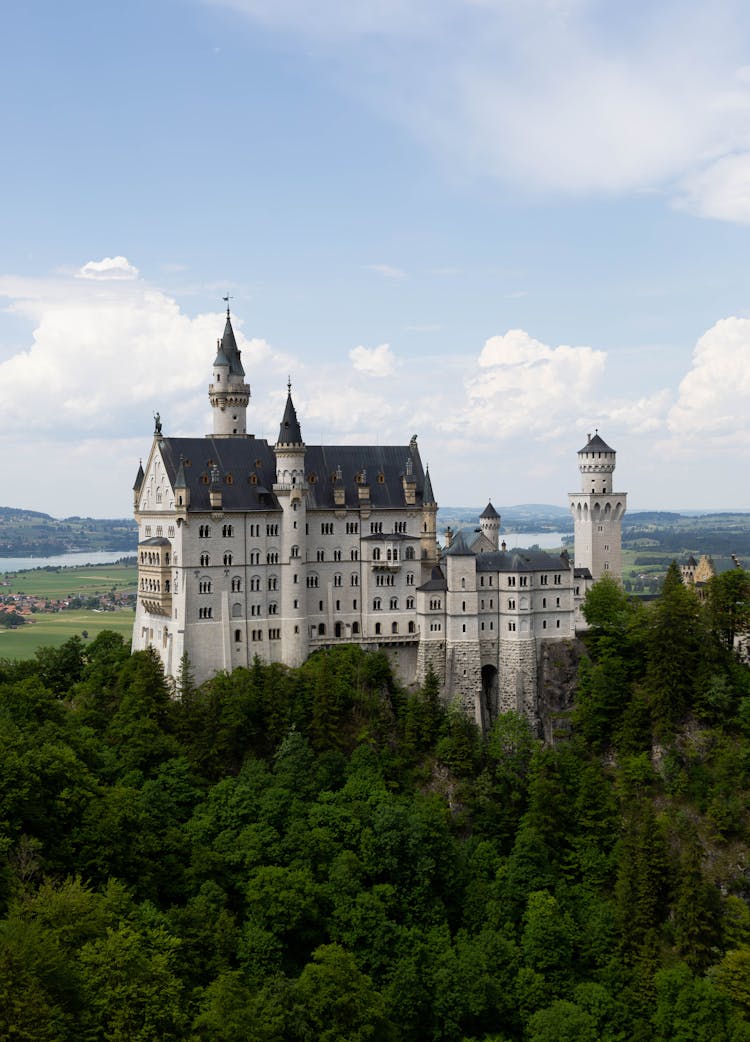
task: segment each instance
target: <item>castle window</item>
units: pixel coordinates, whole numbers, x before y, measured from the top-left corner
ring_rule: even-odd
[[[526,576],[521,576],[519,582],[519,583],[521,587],[526,587],[528,584],[528,577]]]
[[[382,471],[378,474],[377,478],[377,482],[382,485],[385,481],[385,476],[383,472]]]
[[[258,480],[257,475],[253,473],[253,474],[250,475],[249,479],[249,483],[253,485],[257,485],[258,484]]]
[[[233,483],[233,476],[230,472],[225,475],[225,481],[227,485],[232,485]]]
[[[555,585],[561,585],[562,579],[562,578],[560,574],[556,574],[553,581]]]
[[[382,603],[381,598],[377,597],[373,600],[373,611],[378,611],[382,609]]]
[[[278,589],[278,576],[272,576],[268,578],[268,591],[274,591]]]
[[[269,631],[269,640],[281,640],[281,630],[278,628],[270,628]],[[295,628],[295,632],[298,632],[298,628],[299,627]]]
[[[381,557],[381,553],[380,548],[376,547],[373,550],[373,560],[375,561],[379,561]]]
[[[466,603],[464,600],[462,603],[462,611],[465,612],[466,610]]]
[[[515,576],[509,576],[508,579],[508,586],[511,587],[515,587],[516,583],[516,579]]]
[[[415,550],[413,546],[409,546],[405,549],[405,553],[404,555],[406,560],[415,560]]]
[[[311,472],[308,477],[309,484],[313,484],[317,482],[317,475],[313,472]]]
[[[516,630],[516,626],[515,622],[509,622],[508,625],[508,630],[510,631],[514,631]]]
[[[333,560],[336,562],[340,562],[342,558],[342,552],[339,548],[333,551]]]
[[[358,573],[352,573],[350,583],[351,581],[351,586],[356,587],[359,583],[359,577]]]
[[[542,622],[542,629],[546,629],[547,627],[547,622],[548,621],[544,620]]]
[[[292,545],[290,554],[291,558],[299,558],[300,554],[300,549],[298,545]]]
[[[390,600],[390,610],[398,610],[398,598],[394,597],[393,596]]]
[[[277,551],[272,551],[267,554],[267,564],[278,564],[279,560],[279,555]]]
[[[319,562],[323,562],[325,559],[325,553],[323,549],[318,549],[316,555],[318,563]]]
[[[375,625],[375,634],[380,636],[381,632],[381,623],[377,622]]]
[[[334,587],[341,587],[343,584],[343,576],[338,573],[334,575],[333,583]]]
[[[239,629],[235,629],[234,633],[234,637],[235,643],[241,643],[242,637],[241,630]]]
[[[240,592],[242,584],[240,577],[233,577],[231,581],[231,592]]]
[[[210,537],[210,525],[200,525],[199,528],[199,538],[206,538]]]
[[[481,576],[480,579],[480,586],[484,586],[485,584],[485,580],[484,576]]]
[[[370,530],[371,534],[382,534],[382,522],[371,522],[370,526]]]
[[[318,635],[320,636],[324,636],[326,631],[325,625],[326,624],[322,623],[318,625]]]
[[[212,607],[203,607],[198,609],[198,619],[212,619]]]
[[[359,635],[360,630],[359,623],[355,621],[355,622],[352,623],[352,635]]]
[[[609,562],[604,562],[604,570],[609,570]]]
[[[198,589],[199,594],[211,594],[211,581],[207,579],[199,580]]]
[[[509,599],[508,602],[508,609],[511,610],[515,610],[516,606],[516,602],[515,599]]]
[[[278,607],[277,603],[271,602],[268,607],[268,614],[273,615],[278,614]]]
[[[224,525],[222,529],[222,533],[223,537],[230,538],[228,537],[233,537],[233,525]]]
[[[259,576],[252,576],[250,580],[250,590],[255,592],[260,591],[261,580]]]
[[[358,534],[359,527],[357,522],[346,522],[346,534]]]
[[[316,574],[312,574],[307,576],[307,588],[319,588],[319,578]]]
[[[490,621],[489,626],[490,630],[494,630],[494,622],[492,621]]]
[[[560,628],[560,619],[556,620],[556,628]]]
[[[352,604],[352,608],[355,612],[358,608],[358,602],[356,598],[354,598]]]
[[[251,550],[249,557],[249,564],[254,565],[260,565],[260,550]]]
[[[391,630],[392,634],[397,634],[398,632],[398,622],[394,621],[391,626]]]
[[[411,620],[408,624],[408,633],[412,634],[415,633],[415,623]]]
[[[406,585],[413,586],[415,582],[415,578],[414,573],[410,572],[406,574]]]
[[[232,606],[232,617],[242,617],[242,605],[239,603],[234,603]]]
[[[406,610],[413,610],[415,606],[415,601],[414,597],[408,597],[406,600]]]
[[[546,608],[547,605],[547,601],[545,596],[543,599],[542,597],[542,607],[545,608]]]
[[[231,566],[232,562],[232,553],[225,553],[223,556],[223,562],[225,566]]]
[[[200,555],[200,567],[206,567],[210,566],[210,555],[205,553]]]
[[[556,599],[556,607],[560,608],[560,599],[558,596]]]
[[[321,523],[321,535],[332,535],[334,531],[333,523]]]
[[[540,579],[540,584],[543,585],[547,585],[548,583],[548,575],[542,575]]]

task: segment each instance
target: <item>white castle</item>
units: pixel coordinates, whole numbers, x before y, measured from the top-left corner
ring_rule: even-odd
[[[437,545],[437,506],[429,473],[423,469],[416,438],[397,446],[306,446],[289,388],[276,445],[246,432],[250,393],[228,311],[208,394],[213,411],[213,434],[204,437],[174,438],[163,435],[158,414],[147,466],[140,465],[134,487],[134,510],[139,529],[137,603],[132,650],[154,647],[168,675],[176,677],[185,653],[197,681],[261,660],[298,666],[315,650],[345,642],[385,650],[399,679],[407,685],[421,683],[432,668],[447,700],[457,700],[484,727],[501,711],[513,709],[537,716],[541,656],[549,642],[571,641],[581,623],[580,604],[591,581],[607,573],[619,578],[621,570],[621,526],[627,495],[611,491],[616,454],[596,433],[578,454],[582,490],[568,497],[575,522],[575,560],[535,550],[509,550],[499,542],[500,517],[490,502],[481,516],[479,528],[447,533],[445,549]]]

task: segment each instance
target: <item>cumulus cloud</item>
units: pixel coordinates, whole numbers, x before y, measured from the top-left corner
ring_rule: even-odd
[[[385,343],[372,348],[367,348],[363,346],[357,346],[349,352],[349,356],[356,371],[360,372],[373,377],[384,377],[392,375],[395,371],[396,365],[396,359],[389,345]]]
[[[553,348],[533,338],[523,330],[515,329],[487,340],[476,361],[477,370],[465,380],[466,409],[443,419],[446,430],[458,431],[466,427],[482,436],[503,437],[523,433],[553,437],[563,425],[573,425],[580,416],[588,414],[593,387],[604,372],[606,353],[587,346],[575,347],[563,345]]]
[[[678,397],[667,416],[672,449],[704,452],[724,447],[750,448],[750,429],[747,424],[750,413],[750,319],[731,317],[719,321],[699,339],[693,352],[691,366],[679,385]]]
[[[138,277],[138,269],[122,256],[106,257],[99,261],[90,261],[83,265],[75,275],[80,278],[105,280],[114,279],[134,279]]]
[[[675,203],[677,207],[688,210],[700,216],[740,223],[750,223],[750,151],[741,154],[725,156],[686,177],[681,181]]]

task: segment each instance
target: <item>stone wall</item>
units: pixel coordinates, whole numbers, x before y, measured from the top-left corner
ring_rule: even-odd
[[[536,640],[501,640],[499,654],[499,712],[515,711],[523,714],[532,722],[536,722],[538,710],[537,683],[537,657]]]
[[[441,690],[445,690],[446,678],[446,650],[444,641],[421,640],[418,645],[417,656],[417,670],[416,679],[419,684],[423,683],[430,668],[437,677]]]
[[[445,687],[446,695],[450,702],[459,704],[464,711],[481,726],[482,722],[481,709],[481,699],[482,683],[479,645],[477,641],[456,641],[448,643],[446,651],[446,682]]]

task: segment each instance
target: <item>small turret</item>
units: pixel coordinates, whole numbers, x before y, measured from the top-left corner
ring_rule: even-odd
[[[501,517],[495,509],[490,501],[485,509],[480,516],[480,527],[483,534],[492,544],[493,550],[497,550],[499,545],[499,536]]]
[[[139,461],[139,467],[133,487],[134,501],[134,509],[137,510],[140,496],[140,491],[142,487],[145,475],[142,465],[142,461]]]
[[[185,473],[184,462],[184,458],[181,454],[179,466],[174,483],[175,505],[178,512],[183,512],[188,509],[190,501],[190,493]]]

